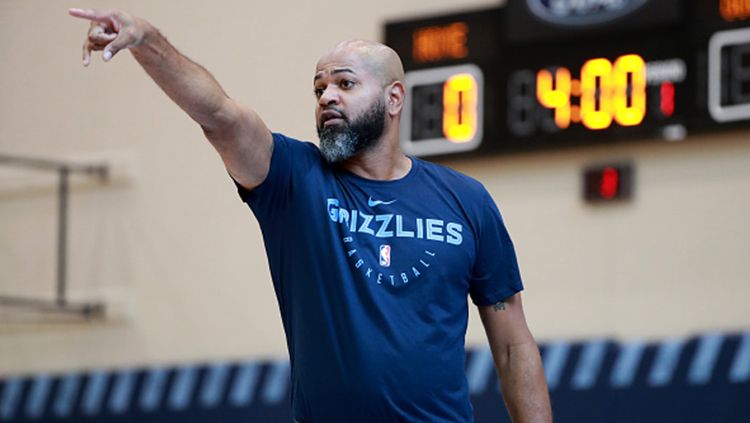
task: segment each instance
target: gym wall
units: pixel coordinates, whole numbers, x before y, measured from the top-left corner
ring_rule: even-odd
[[[119,8],[150,20],[184,53],[210,70],[231,96],[255,108],[271,129],[314,141],[312,78],[317,57],[344,38],[380,39],[385,20],[457,9],[456,1],[432,0],[362,2],[126,1],[93,2],[6,0],[0,2],[0,153],[112,164],[113,181],[103,185],[77,177],[71,196],[68,280],[71,299],[104,299],[109,311],[103,320],[88,320],[0,308],[0,375],[159,364],[287,357],[284,339],[257,223],[239,198],[220,161],[196,125],[152,83],[128,52],[122,52],[105,64],[97,53],[89,69],[81,65],[81,47],[88,23],[67,16],[67,7]],[[678,143],[648,140],[642,142],[451,161],[445,163],[483,181],[499,205],[514,240],[526,286],[523,300],[531,329],[540,341],[583,338],[658,339],[712,331],[738,331],[750,327],[748,255],[750,251],[750,136],[746,131],[690,138]],[[55,273],[55,177],[2,166],[0,170],[0,293],[52,298]],[[582,201],[580,172],[585,165],[609,160],[631,160],[636,168],[636,190],[632,201],[593,207]],[[474,347],[486,342],[474,310],[466,342]],[[496,2],[473,0],[460,8],[484,7]]]

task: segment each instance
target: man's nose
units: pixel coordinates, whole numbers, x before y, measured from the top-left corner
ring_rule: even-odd
[[[319,99],[319,105],[322,107],[326,107],[326,106],[338,104],[340,101],[340,97],[337,91],[334,87],[329,86],[324,90]]]

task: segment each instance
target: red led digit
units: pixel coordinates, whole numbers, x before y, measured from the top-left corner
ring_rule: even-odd
[[[619,187],[619,172],[613,167],[607,167],[602,170],[601,179],[599,186],[599,192],[602,198],[607,199],[612,199],[617,195]]]
[[[670,117],[674,112],[674,95],[675,91],[673,82],[662,82],[660,89],[660,107],[662,114],[666,117]]]

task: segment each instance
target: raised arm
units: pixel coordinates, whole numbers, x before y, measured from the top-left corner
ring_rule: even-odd
[[[480,316],[488,337],[495,364],[499,377],[504,400],[514,423],[552,423],[552,414],[548,392],[540,355],[537,345],[526,324],[519,293],[502,302],[491,306],[479,307]]]
[[[91,21],[91,25],[83,46],[83,62],[86,67],[90,64],[92,51],[103,50],[103,58],[106,63],[121,50],[129,48],[137,61],[164,92],[195,121],[201,126],[206,136],[218,152],[230,174],[247,189],[254,189],[267,177],[273,146],[271,133],[255,111],[238,103],[227,95],[219,84],[207,70],[177,51],[157,29],[145,20],[119,11],[106,11],[70,9],[69,13],[73,16]]]

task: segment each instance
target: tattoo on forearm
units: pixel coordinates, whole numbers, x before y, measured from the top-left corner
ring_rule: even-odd
[[[504,301],[500,301],[493,305],[493,310],[495,311],[499,311],[507,309]]]

